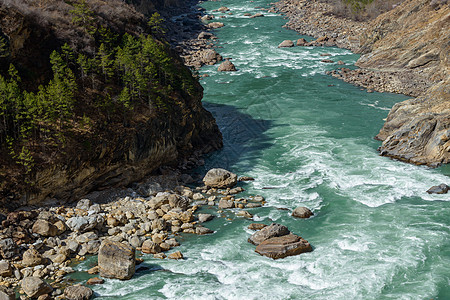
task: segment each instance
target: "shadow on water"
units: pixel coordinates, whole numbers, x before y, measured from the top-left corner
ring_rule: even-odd
[[[224,145],[222,149],[212,153],[205,157],[205,165],[198,168],[194,171],[204,174],[210,169],[219,167],[232,170],[238,167],[240,172],[245,172],[251,170],[254,163],[260,156],[261,152],[272,145],[269,138],[266,134],[267,130],[273,126],[273,122],[269,120],[259,119],[255,119],[251,116],[242,112],[234,106],[204,102],[205,108],[211,112],[215,118],[221,132],[222,132]]]

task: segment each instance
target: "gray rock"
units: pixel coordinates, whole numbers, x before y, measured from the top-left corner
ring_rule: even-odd
[[[314,215],[313,214],[308,208],[304,207],[296,207],[292,213],[292,216],[298,218],[308,218]]]
[[[15,293],[13,289],[10,289],[5,286],[0,286],[0,300],[15,300]]]
[[[73,231],[83,231],[87,226],[88,228],[89,223],[88,219],[85,217],[72,217],[67,220],[66,224],[72,232]]]
[[[169,196],[169,204],[171,208],[179,207],[180,208],[184,210],[188,209],[190,202],[188,198],[183,196],[179,196],[174,194]]]
[[[10,261],[5,260],[1,260],[0,263],[0,276],[3,277],[9,277],[13,275],[13,271],[9,262]]]
[[[235,186],[237,182],[237,175],[231,172],[224,169],[218,168],[213,169],[209,170],[203,179],[204,184],[209,187],[216,188],[226,188]]]
[[[64,291],[64,297],[69,300],[87,300],[91,299],[93,295],[93,290],[88,287],[80,285],[74,285],[76,286],[71,286],[67,287]]]
[[[23,253],[22,265],[29,267],[37,266],[38,265],[42,265],[46,264],[47,260],[47,259],[42,256],[37,250],[33,249],[29,249]]]
[[[27,295],[31,298],[36,298],[42,295],[50,293],[53,291],[53,288],[40,278],[33,276],[29,276],[31,277],[27,277],[22,280],[22,288]]]
[[[124,280],[129,279],[134,275],[135,271],[135,251],[132,247],[122,243],[109,240],[104,240],[101,245],[99,250],[98,259],[98,264],[101,276],[109,278],[115,278]]]
[[[74,240],[67,240],[66,243],[66,245],[71,252],[72,250],[72,253],[76,253],[78,249],[79,245],[79,243]]]
[[[0,253],[4,259],[9,259],[13,257],[17,254],[17,247],[12,238],[8,238],[4,239],[1,239],[0,242]]]
[[[87,199],[83,199],[79,201],[78,202],[76,208],[78,209],[85,210],[87,211],[92,204],[91,200]]]
[[[90,241],[98,239],[98,235],[93,232],[87,232],[80,235],[75,238],[75,241],[80,244],[89,242]]]
[[[141,247],[141,246],[143,242],[141,238],[137,236],[132,236],[129,240],[130,245],[135,248]]]
[[[450,187],[448,185],[444,184],[440,184],[439,186],[434,186],[432,187],[428,190],[427,191],[428,194],[447,194],[450,189]]]
[[[258,245],[264,241],[269,239],[275,237],[283,236],[289,234],[290,232],[286,226],[280,224],[272,223],[272,224],[263,228],[252,235],[247,241],[255,245]]]
[[[198,214],[198,219],[200,223],[206,222],[211,220],[215,217],[213,215],[209,214]]]

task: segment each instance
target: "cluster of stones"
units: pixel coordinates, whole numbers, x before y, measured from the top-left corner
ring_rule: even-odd
[[[86,298],[72,298],[66,294],[84,291],[84,295],[93,295],[89,287],[81,286],[63,291],[65,274],[75,272],[69,265],[74,261],[84,260],[87,255],[98,255],[98,265],[87,272],[109,278],[129,279],[134,275],[136,262],[135,250],[160,258],[183,259],[183,253],[176,251],[166,256],[166,252],[179,245],[175,237],[178,233],[207,234],[214,232],[201,224],[212,219],[213,215],[196,212],[201,205],[217,206],[220,210],[235,208],[238,216],[252,218],[251,214],[241,208],[261,207],[264,203],[264,197],[237,198],[235,195],[245,190],[241,187],[236,187],[238,180],[236,175],[223,169],[211,169],[204,178],[204,186],[193,189],[183,186],[177,186],[171,190],[161,191],[155,190],[146,197],[126,197],[104,204],[93,203],[88,199],[80,200],[75,207],[54,207],[10,213],[6,216],[1,215],[0,248],[0,279],[2,288],[0,292],[14,299],[12,288],[17,288],[24,299],[30,298],[81,299]],[[94,284],[102,283],[103,279],[95,278],[87,282]],[[245,177],[240,180],[253,180]]]
[[[198,69],[204,65],[214,65],[217,63],[221,62],[218,68],[218,71],[223,72],[232,72],[237,71],[236,66],[229,60],[232,58],[223,58],[217,51],[213,49],[213,43],[217,38],[216,36],[208,31],[224,27],[225,23],[216,21],[216,16],[211,14],[199,14],[198,17],[204,25],[205,30],[198,34],[197,38],[178,41],[176,48],[180,53],[186,65]],[[215,13],[220,13],[219,19],[224,19],[228,15],[233,15],[233,14],[228,7],[223,6],[212,11]],[[258,13],[252,14],[248,13],[244,13],[244,16],[251,18],[265,17],[262,13]],[[198,9],[201,11],[204,9],[200,8]],[[205,74],[204,77],[209,76]]]
[[[348,18],[342,18],[336,17],[333,13],[333,5],[324,1],[296,0],[283,0],[273,3],[274,7],[270,9],[270,12],[276,12],[285,14],[288,18],[288,22],[284,27],[295,30],[301,34],[316,37],[319,41],[316,46],[335,46],[352,50],[354,52],[358,50],[360,46],[358,37],[364,30],[365,24]],[[326,39],[326,40],[321,41],[318,39]]]

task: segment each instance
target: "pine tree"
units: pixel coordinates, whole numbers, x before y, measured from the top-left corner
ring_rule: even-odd
[[[88,4],[87,4],[86,0],[80,0],[72,5],[75,9],[71,10],[72,18],[72,23],[76,25],[84,28],[89,35],[93,36],[96,31],[95,16],[94,12],[90,9]]]
[[[9,46],[6,40],[3,36],[0,36],[0,59],[5,58],[9,56]]]

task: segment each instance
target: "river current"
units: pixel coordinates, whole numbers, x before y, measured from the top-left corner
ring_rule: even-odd
[[[336,64],[322,63],[322,59],[341,60],[351,67],[359,57],[347,50],[330,47],[309,47],[277,48],[278,44],[287,39],[310,38],[282,28],[285,20],[279,15],[260,10],[254,7],[269,7],[270,1],[223,0],[219,2],[208,1],[201,5],[209,12],[226,5],[234,15],[214,12],[217,21],[223,22],[226,26],[216,31],[218,51],[223,57],[230,57],[238,72],[217,72],[217,65],[203,67],[199,72],[210,76],[202,79],[205,107],[213,113],[224,136],[224,148],[206,158],[206,165],[199,172],[215,167],[223,167],[238,174],[255,177],[255,182],[241,184],[246,190],[245,195],[263,195],[267,201],[267,206],[248,210],[255,215],[254,221],[238,218],[231,210],[218,215],[217,210],[202,209],[222,217],[204,224],[217,232],[207,236],[181,235],[179,249],[187,259],[182,261],[160,260],[144,254],[146,272],[139,272],[129,281],[107,280],[105,284],[93,287],[100,299],[446,299],[450,299],[450,195],[427,195],[426,190],[431,186],[448,182],[449,168],[434,169],[406,164],[379,156],[376,150],[380,142],[373,140],[393,104],[408,98],[401,95],[370,93],[326,75],[325,71],[337,68]],[[283,259],[273,260],[255,253],[254,248],[246,239],[253,233],[246,226],[255,221],[266,223],[281,223],[310,242],[315,251]],[[293,209],[298,206],[308,206],[316,216],[307,220],[291,218],[290,212],[279,208]],[[242,15],[247,12],[254,14],[262,11],[265,17],[249,18]],[[89,261],[78,266],[85,270]],[[332,54],[324,58],[323,53]]]

